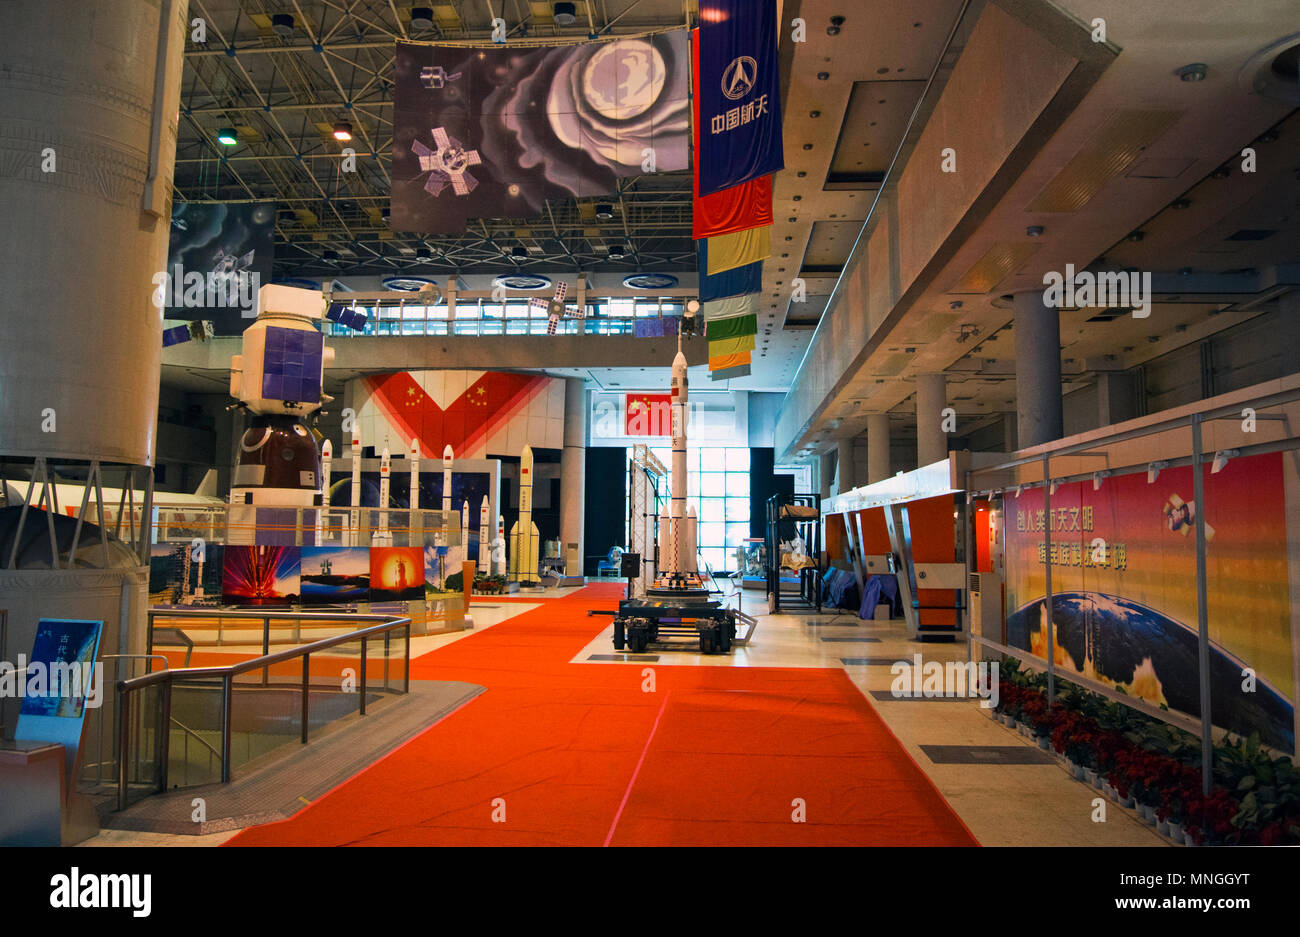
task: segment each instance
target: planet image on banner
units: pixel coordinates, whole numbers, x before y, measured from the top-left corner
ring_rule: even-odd
[[[604,117],[619,120],[635,118],[651,108],[662,92],[665,79],[665,64],[662,56],[654,46],[642,40],[627,40],[606,44],[592,57],[583,74],[582,89],[585,100]]]
[[[1143,605],[1121,597],[1095,592],[1069,592],[1054,594],[1052,607],[1058,663],[1066,654],[1074,671],[1157,705],[1199,718],[1198,637],[1196,630]],[[1210,693],[1213,724],[1244,736],[1256,731],[1264,744],[1287,752],[1294,751],[1294,705],[1259,676],[1253,693],[1242,691],[1246,663],[1212,642],[1209,651],[1211,680]],[[1044,598],[1036,599],[1011,614],[1007,620],[1007,644],[1046,658],[1047,634],[1044,624]]]

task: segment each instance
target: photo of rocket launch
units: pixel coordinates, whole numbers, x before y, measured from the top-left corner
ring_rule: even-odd
[[[370,552],[370,594],[372,602],[423,600],[425,595],[425,563],[422,549],[418,547],[371,547]]]
[[[222,599],[224,603],[234,605],[288,605],[298,596],[300,588],[300,548],[295,546],[263,545],[227,545],[223,555]]]

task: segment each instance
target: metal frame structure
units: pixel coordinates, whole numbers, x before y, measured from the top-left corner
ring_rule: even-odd
[[[1082,442],[966,472],[967,504],[983,496],[1001,498],[1007,490],[1043,488],[1044,515],[1050,510],[1052,489],[1056,485],[1093,479],[1096,473],[1089,472],[1052,477],[1051,459],[1083,455],[1097,456],[1103,447],[1176,430],[1190,430],[1192,452],[1187,456],[1160,459],[1159,468],[1192,466],[1196,510],[1195,529],[1199,698],[1200,717],[1196,720],[1152,706],[1072,671],[1061,675],[1065,679],[1166,723],[1200,733],[1203,793],[1210,794],[1213,781],[1213,735],[1209,662],[1209,638],[1203,472],[1197,469],[1213,460],[1214,454],[1203,451],[1203,426],[1218,420],[1242,421],[1243,407],[1257,411],[1300,402],[1300,387],[1238,400],[1228,404],[1174,416],[1126,432],[1094,434]],[[1056,673],[1053,629],[1049,628],[1047,659],[1039,659],[1026,650],[1011,647],[968,632],[968,653],[975,643],[1013,657],[1047,674],[1049,702],[1056,700]],[[1236,457],[1300,450],[1300,438],[1290,426],[1285,415],[1260,414],[1259,419],[1281,419],[1288,435],[1281,439],[1237,448]],[[1016,484],[998,478],[994,484],[981,484],[979,478],[1037,464],[1041,465],[1042,479]],[[1153,462],[1112,465],[1107,455],[1106,472],[1113,475],[1149,471]],[[1047,563],[1044,602],[1047,609],[1054,607],[1051,563]],[[1050,554],[1051,532],[1049,525],[1042,531]],[[1297,628],[1292,622],[1293,640]]]
[[[780,523],[784,521],[808,526],[799,532],[815,565],[797,571],[800,584],[800,606],[790,610],[822,612],[822,528],[821,499],[818,494],[799,494],[787,495],[775,494],[767,500],[765,530],[767,561],[767,586],[770,614],[781,613],[780,572]],[[782,517],[782,508],[789,506],[812,508],[816,515],[808,518]]]
[[[631,581],[629,597],[645,597],[648,585],[656,578],[658,567],[658,525],[661,503],[659,480],[667,477],[667,471],[645,444],[634,444],[629,463],[629,512],[628,516],[629,552],[639,554],[642,559],[640,576]],[[651,561],[653,556],[653,573]]]

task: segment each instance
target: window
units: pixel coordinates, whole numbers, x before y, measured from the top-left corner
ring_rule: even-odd
[[[736,549],[749,537],[750,504],[749,449],[742,447],[703,447],[689,446],[687,453],[688,491],[688,508],[694,508],[698,519],[698,547],[700,560],[716,574],[734,570]],[[672,474],[672,452],[670,447],[652,447],[651,451]],[[660,492],[666,500],[671,490],[671,476],[661,485]]]

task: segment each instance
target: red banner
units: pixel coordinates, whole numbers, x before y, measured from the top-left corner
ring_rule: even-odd
[[[624,435],[629,436],[651,436],[662,437],[671,436],[671,394],[645,394],[625,394],[625,422]]]

